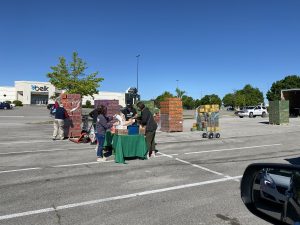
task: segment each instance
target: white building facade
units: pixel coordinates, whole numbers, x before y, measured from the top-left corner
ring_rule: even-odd
[[[49,103],[50,98],[56,94],[62,93],[62,91],[56,88],[49,82],[27,81],[15,81],[15,87],[0,87],[0,102],[9,101],[19,100],[25,105],[45,105]],[[125,93],[113,92],[100,92],[94,95],[94,99],[89,96],[83,96],[83,104],[85,104],[87,100],[91,101],[92,105],[94,104],[94,100],[119,100],[119,105],[125,106]]]

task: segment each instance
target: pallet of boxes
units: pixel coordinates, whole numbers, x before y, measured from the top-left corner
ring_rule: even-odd
[[[160,114],[161,128],[160,130],[164,132],[182,132],[183,130],[183,113],[182,100],[179,98],[168,98],[164,101],[160,102]]]
[[[200,105],[196,110],[196,119],[197,121],[193,126],[192,130],[196,130],[203,131],[202,137],[205,138],[220,138],[219,127],[219,105]]]
[[[64,130],[65,128],[65,137],[71,137],[76,138],[81,136],[82,129],[81,124],[82,126],[82,122],[81,101],[81,95],[79,94],[64,94],[66,93],[62,94],[61,93],[60,100],[68,114],[68,118],[65,121]]]

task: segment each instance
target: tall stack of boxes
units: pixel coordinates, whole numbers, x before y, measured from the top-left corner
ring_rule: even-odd
[[[182,100],[179,98],[169,98],[164,101],[160,102],[160,115],[161,127],[161,131],[166,132],[182,132],[183,130],[183,113]]]
[[[106,106],[107,108],[107,116],[110,117],[114,116],[114,115],[120,111],[119,100],[95,100],[94,103],[94,107],[96,108],[100,106],[101,105]]]
[[[288,124],[289,122],[289,101],[284,100],[278,101],[270,101],[269,104],[269,123],[272,124],[278,125],[283,124]]]
[[[219,105],[202,105],[197,108],[197,122],[194,126],[196,125],[197,130],[209,132],[215,132],[219,131]],[[193,130],[196,128],[194,127],[191,129]]]
[[[81,124],[82,124],[81,103],[81,95],[79,94],[61,94],[60,99],[60,100],[68,114],[69,118],[65,121],[65,137],[79,137],[81,134],[82,129]]]

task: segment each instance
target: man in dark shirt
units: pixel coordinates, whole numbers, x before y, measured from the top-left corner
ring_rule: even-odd
[[[141,117],[139,118],[139,122],[142,126],[146,126],[145,133],[148,150],[149,157],[155,157],[155,136],[157,127],[157,123],[156,123],[152,114],[148,108],[146,107],[145,107],[144,103],[138,101],[137,106],[141,112]]]
[[[127,104],[126,106],[122,111],[122,112],[125,116],[126,121],[127,121],[132,118],[134,118],[137,114],[136,110],[137,109],[133,108],[132,104]]]
[[[64,121],[66,117],[67,113],[65,109],[64,109],[62,104],[60,104],[58,108],[56,108],[55,114],[54,125],[53,140],[56,140],[57,135],[58,135],[60,140],[63,140],[64,138]]]

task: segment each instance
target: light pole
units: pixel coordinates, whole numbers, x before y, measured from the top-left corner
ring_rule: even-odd
[[[139,84],[138,80],[139,70],[138,72],[139,66],[139,60],[140,54],[139,54],[136,56],[137,60],[137,94],[138,92],[138,84]]]
[[[177,84],[177,90],[178,88],[178,84],[179,80],[176,80]]]

